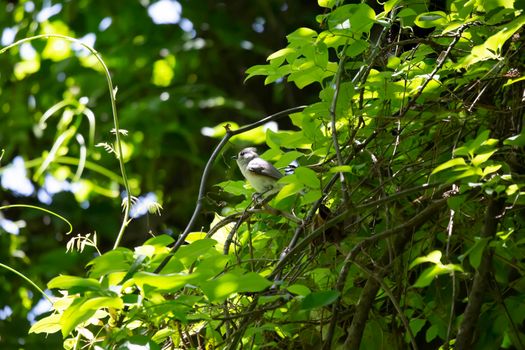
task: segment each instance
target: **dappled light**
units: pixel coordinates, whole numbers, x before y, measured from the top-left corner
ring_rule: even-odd
[[[27,0],[0,2],[0,349],[14,349],[122,349],[444,349],[525,349],[524,258],[525,211],[524,48],[525,3],[521,0],[382,1],[180,1],[176,0],[104,1]]]

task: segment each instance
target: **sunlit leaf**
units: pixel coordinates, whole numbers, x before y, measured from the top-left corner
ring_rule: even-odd
[[[186,267],[190,267],[195,261],[199,257],[213,249],[213,247],[217,244],[217,240],[206,238],[204,239],[200,239],[193,242],[191,244],[180,247],[174,255],[173,258],[181,261]]]
[[[497,150],[495,150],[481,154],[476,155],[471,161],[472,165],[477,166],[481,165],[482,164],[488,160]]]
[[[250,272],[245,274],[241,274],[234,272],[228,272],[216,279],[202,283],[202,290],[211,302],[224,301],[230,294],[245,292],[257,292],[265,289],[272,285],[272,283],[255,272]]]
[[[416,258],[411,264],[410,263],[409,269],[413,268],[413,267],[425,262],[431,262],[435,264],[436,264],[440,263],[442,255],[441,251],[435,250],[425,256]]]
[[[91,266],[91,269],[89,275],[94,278],[100,277],[109,273],[116,272],[128,271],[134,261],[133,252],[126,248],[118,248],[102,255],[97,257],[88,263],[87,266]]]
[[[464,158],[454,158],[440,165],[433,170],[431,174],[434,174],[441,171],[454,167],[462,165],[466,165]]]
[[[39,320],[34,324],[33,324],[29,330],[29,333],[46,333],[48,334],[55,333],[61,330],[60,320],[61,314],[52,314]]]
[[[62,275],[52,279],[47,285],[49,289],[59,288],[60,289],[75,289],[76,291],[95,290],[101,290],[101,286],[99,282],[95,279],[89,278],[83,278],[74,276]]]
[[[73,329],[81,323],[86,321],[94,315],[97,310],[104,308],[110,308],[121,309],[125,306],[121,298],[114,296],[116,297],[87,297],[76,299],[69,308],[65,310],[60,319],[62,334],[65,337],[70,334]]]

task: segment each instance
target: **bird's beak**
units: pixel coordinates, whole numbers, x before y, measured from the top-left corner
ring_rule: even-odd
[[[230,158],[233,159],[237,160],[238,158],[239,157],[235,155]]]

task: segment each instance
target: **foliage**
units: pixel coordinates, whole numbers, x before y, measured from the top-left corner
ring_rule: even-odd
[[[53,291],[53,311],[31,326],[31,333],[61,334],[67,349],[86,347],[105,349],[150,348],[333,348],[358,349],[451,348],[464,349],[523,348],[525,343],[523,294],[524,176],[523,86],[522,27],[525,21],[523,1],[454,0],[439,8],[429,1],[390,0],[380,4],[318,0],[317,26],[301,27],[286,35],[287,46],[269,55],[266,63],[246,69],[248,82],[264,75],[266,84],[292,83],[299,89],[314,89],[319,97],[307,105],[280,112],[252,124],[221,123],[210,135],[222,138],[203,170],[196,208],[185,230],[174,236],[158,232],[132,249],[119,246],[120,238],[130,222],[125,214],[121,228],[113,230],[116,244],[87,262],[87,273],[57,273],[48,280],[47,287]],[[283,168],[294,159],[301,165],[282,179],[282,190],[275,197],[262,200],[242,180],[208,181],[214,162],[229,141],[243,145],[245,132],[261,133],[264,122],[281,120],[289,115],[290,128],[264,132],[268,150],[262,156]],[[60,146],[71,141],[87,111],[80,101],[63,104],[68,110],[61,119],[54,144],[59,145],[40,158],[38,176],[49,170],[45,159],[63,157]],[[169,86],[176,60],[169,55],[152,63],[154,85]],[[105,146],[120,160],[123,182],[128,139],[124,136]],[[42,52],[43,58],[61,63],[66,57],[57,54],[55,37],[48,39]],[[214,213],[203,232],[193,230],[203,208]],[[97,246],[97,239],[75,237],[78,247]],[[131,206],[130,192],[138,189],[138,180],[129,189],[124,205],[126,212]],[[18,69],[18,80],[34,72],[28,67]],[[217,197],[226,203],[220,208],[206,202]],[[120,136],[116,118],[114,136]],[[112,99],[116,96],[109,82]],[[72,164],[81,169],[80,160]]]

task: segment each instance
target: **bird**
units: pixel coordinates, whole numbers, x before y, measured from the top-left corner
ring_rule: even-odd
[[[237,164],[242,174],[251,185],[258,193],[268,195],[278,192],[282,186],[276,182],[284,176],[273,164],[261,158],[257,152],[257,149],[253,147],[249,147],[241,150],[236,157]]]

